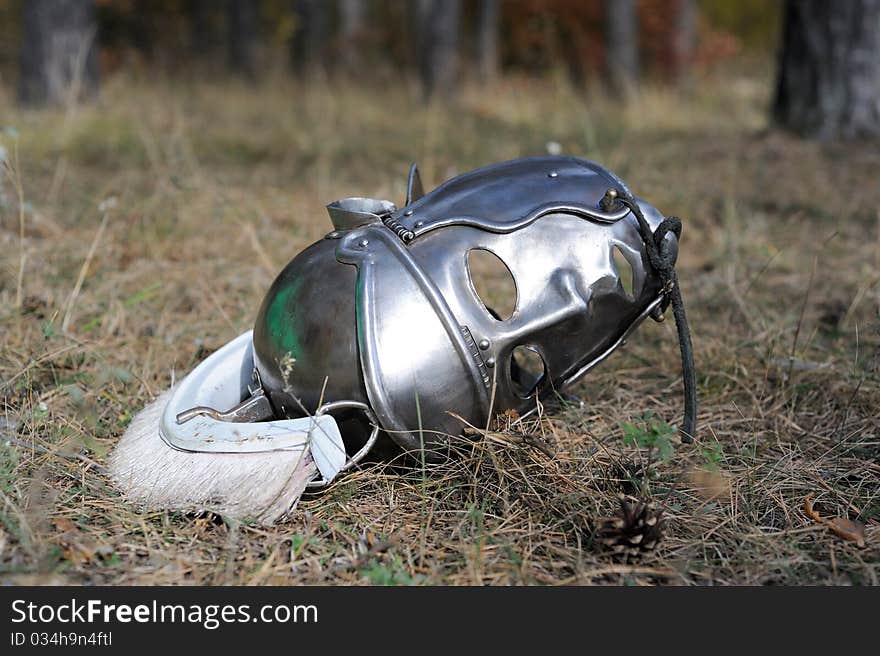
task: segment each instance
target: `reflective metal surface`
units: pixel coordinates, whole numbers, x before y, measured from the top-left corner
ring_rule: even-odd
[[[389,215],[397,207],[389,201],[358,197],[353,197],[334,201],[326,206],[335,230],[342,231],[378,221],[384,216]]]
[[[335,231],[297,256],[275,280],[260,310],[254,332],[255,363],[276,413],[286,417],[314,412],[322,403],[345,400],[369,405],[384,430],[403,448],[435,454],[464,427],[454,414],[477,426],[485,423],[491,413],[534,407],[534,396],[570,385],[613,351],[645,317],[660,310],[665,290],[649,264],[634,216],[616,200],[616,191],[630,193],[621,180],[598,164],[569,157],[540,157],[505,162],[459,176],[421,197],[417,169],[410,170],[407,205],[396,210],[390,202],[355,199],[329,206]],[[512,315],[502,320],[478,294],[468,264],[468,253],[474,249],[490,251],[504,263],[516,286]],[[518,346],[538,355],[545,371],[532,376],[513,359]],[[641,200],[639,204],[652,230],[662,221],[662,214]],[[342,430],[347,442],[362,444],[369,430],[361,421],[360,436]],[[614,249],[618,249],[630,271],[617,271]],[[338,216],[338,212],[354,212],[355,217]],[[673,253],[678,243],[669,235]]]
[[[175,385],[161,408],[159,436],[166,445],[183,452],[225,454],[252,454],[281,451],[305,453],[310,450],[320,473],[326,479],[332,479],[346,464],[346,451],[336,419],[329,412],[285,418],[270,412],[260,388],[252,389],[254,367],[252,333],[248,331],[229,342],[206,358],[191,372]],[[224,412],[216,409],[233,408]]]
[[[418,200],[424,195],[424,191],[419,170],[416,164],[414,162],[410,167],[407,184],[407,190],[405,204],[408,206]]]
[[[262,389],[258,390],[236,405],[226,411],[220,411],[214,408],[206,406],[195,406],[177,414],[176,420],[179,425],[199,416],[208,416],[218,421],[238,423],[252,422],[269,420],[274,417],[274,411],[268,399]]]
[[[599,203],[608,188],[628,189],[619,178],[600,165],[573,157],[548,156],[521,159],[504,162],[461,175],[445,183],[429,194],[392,213],[391,219],[400,222],[417,237],[437,228],[453,225],[468,225],[494,232],[512,232],[524,227],[538,218],[556,212],[562,212],[607,223],[613,223],[629,213],[622,205],[607,212]]]

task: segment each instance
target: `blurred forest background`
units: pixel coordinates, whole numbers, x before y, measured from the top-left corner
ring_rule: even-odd
[[[391,583],[872,584],[880,579],[880,119],[880,0],[97,0],[0,0],[0,582],[75,583]],[[217,347],[251,327],[261,298],[286,261],[330,229],[324,205],[345,196],[403,199],[408,165],[417,160],[428,189],[461,172],[501,160],[550,152],[586,157],[606,165],[655,206],[684,220],[678,271],[694,336],[700,403],[696,443],[673,441],[681,410],[677,344],[673,322],[647,325],[573,390],[586,405],[499,427],[464,458],[424,469],[377,458],[302,501],[289,520],[271,529],[182,513],[142,512],[122,502],[102,469],[107,455],[137,411]],[[659,504],[665,513],[666,534],[654,549],[620,558],[603,550],[600,530],[619,513],[621,492]],[[554,458],[522,446],[522,434],[539,435],[555,448]]]
[[[751,55],[768,56],[776,47],[782,3],[757,0],[611,0],[173,0],[1,0],[0,5],[0,67],[5,85],[17,84],[23,99],[33,102],[56,101],[64,90],[51,86],[65,79],[76,62],[84,63],[83,84],[94,92],[100,74],[106,77],[124,71],[142,75],[170,74],[206,76],[215,79],[234,74],[255,81],[282,70],[297,76],[333,77],[350,76],[388,84],[407,76],[420,80],[425,94],[453,95],[457,85],[469,79],[487,80],[503,73],[542,75],[563,70],[578,87],[602,77],[614,90],[642,79],[686,82],[694,69],[704,72],[722,60]],[[43,57],[55,73],[41,73],[33,62]],[[38,76],[59,77],[40,91]]]
[[[301,79],[369,82],[379,87],[398,84],[407,78],[417,80],[425,100],[453,100],[461,85],[471,80],[486,84],[506,73],[539,76],[562,72],[576,89],[587,89],[599,80],[607,92],[618,97],[631,93],[644,80],[692,90],[695,78],[728,59],[770,61],[773,50],[780,52],[773,114],[779,124],[802,133],[831,138],[880,133],[876,22],[878,0],[846,0],[838,5],[812,0],[782,2],[704,0],[414,0],[391,2],[349,0],[3,0],[0,4],[0,68],[4,81],[17,80],[18,98],[32,106],[97,95],[102,77],[125,71],[139,76],[174,75],[216,80],[235,75],[255,84],[283,70]]]

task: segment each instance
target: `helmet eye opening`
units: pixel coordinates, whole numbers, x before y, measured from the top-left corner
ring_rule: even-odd
[[[517,286],[514,277],[506,263],[493,252],[484,248],[474,248],[467,251],[466,262],[466,267],[471,288],[477,299],[494,319],[504,321],[510,319],[517,307],[518,297]]]

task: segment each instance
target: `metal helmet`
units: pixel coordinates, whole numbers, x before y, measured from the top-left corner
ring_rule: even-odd
[[[596,163],[572,157],[546,156],[504,162],[455,177],[424,196],[417,169],[411,168],[405,205],[401,208],[386,200],[347,198],[327,206],[334,229],[295,257],[274,281],[259,310],[253,333],[253,359],[258,379],[276,418],[302,417],[320,408],[335,412],[349,451],[359,446],[367,435],[356,415],[363,412],[404,449],[436,454],[468,424],[484,426],[491,415],[510,409],[525,411],[535,406],[535,397],[568,387],[611,353],[650,314],[659,320],[673,295],[675,262],[680,228],[647,203],[634,198],[619,177]],[[499,316],[479,294],[467,262],[470,252],[487,250],[503,262],[515,284],[514,308],[509,317]],[[516,363],[515,352],[524,348],[537,355],[541,367],[530,373]],[[617,248],[631,270],[631,292],[624,284],[613,259]]]

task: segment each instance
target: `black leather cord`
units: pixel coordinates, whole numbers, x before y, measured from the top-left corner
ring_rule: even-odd
[[[674,216],[666,217],[653,232],[635,199],[624,191],[618,191],[618,200],[631,210],[637,220],[640,234],[644,242],[650,263],[662,280],[666,297],[661,309],[665,309],[671,303],[676,324],[681,355],[684,392],[684,409],[683,424],[680,430],[682,442],[692,443],[696,430],[696,413],[697,405],[696,376],[691,336],[679,284],[674,266],[674,257],[669,243],[665,238],[670,232],[679,240],[682,228],[681,220]]]

